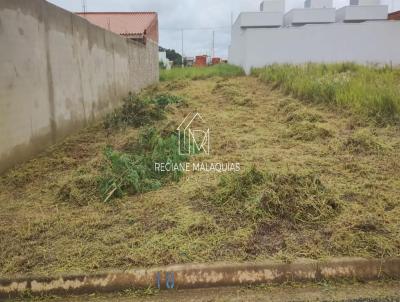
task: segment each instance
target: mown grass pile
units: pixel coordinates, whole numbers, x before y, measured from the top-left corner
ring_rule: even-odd
[[[272,65],[268,67],[253,70],[252,74],[267,82],[272,83],[284,92],[302,100],[320,103],[326,103],[351,109],[358,113],[360,113],[380,124],[393,123],[400,123],[400,70],[387,67],[367,67],[358,65],[351,63],[343,63],[341,64],[317,64],[295,65]]]
[[[304,174],[304,175],[292,173],[286,174],[270,174],[261,199],[261,205],[265,212],[274,217],[297,224],[309,225],[322,224],[328,220],[337,216],[340,212],[341,207],[339,201],[332,195],[327,187],[323,184],[318,176],[314,174]]]
[[[216,187],[210,189],[210,193],[203,193],[203,197],[217,208],[220,216],[230,217],[227,220],[235,221],[239,225],[243,224],[248,225],[254,224],[257,225],[266,221],[274,222],[285,221],[289,224],[303,227],[320,225],[338,216],[342,208],[340,202],[321,181],[318,175],[312,174],[280,173],[264,172],[253,167],[239,174],[234,174],[222,176],[219,183]]]
[[[198,80],[205,79],[213,77],[231,77],[244,75],[243,68],[227,64],[218,64],[213,66],[197,68],[198,67],[182,68],[174,68],[170,70],[160,70],[160,81],[182,80],[187,79],[194,80]]]
[[[342,148],[356,154],[362,154],[383,153],[388,147],[381,143],[375,135],[366,129],[362,129],[355,132],[342,143]]]

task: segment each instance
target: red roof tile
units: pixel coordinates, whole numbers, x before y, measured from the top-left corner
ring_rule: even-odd
[[[121,35],[143,35],[146,30],[147,36],[158,43],[158,18],[157,13],[153,12],[88,12],[86,13],[78,13],[76,14],[86,19],[93,24]]]
[[[388,15],[388,19],[393,20],[400,20],[400,11],[396,11],[394,12],[393,12]]]

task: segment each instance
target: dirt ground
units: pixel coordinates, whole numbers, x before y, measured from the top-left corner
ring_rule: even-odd
[[[112,269],[123,269],[164,264],[221,261],[243,262],[270,259],[289,261],[296,258],[326,258],[332,256],[352,256],[375,257],[400,256],[400,129],[394,126],[378,127],[345,111],[301,102],[287,97],[252,77],[240,77],[229,79],[212,78],[208,80],[165,82],[148,89],[147,94],[166,92],[182,96],[188,102],[186,107],[169,106],[167,119],[156,123],[159,129],[175,129],[189,112],[200,112],[211,131],[211,148],[209,156],[202,154],[191,157],[192,161],[240,163],[242,172],[253,168],[269,175],[268,181],[246,185],[242,178],[230,175],[225,186],[221,184],[220,173],[187,172],[180,181],[145,194],[124,197],[105,204],[97,192],[96,181],[103,163],[103,151],[108,144],[119,150],[137,139],[138,129],[106,130],[101,123],[89,127],[50,149],[37,158],[10,171],[0,179],[0,276],[5,277],[23,274],[40,275],[87,272]],[[234,198],[243,185],[240,198]]]

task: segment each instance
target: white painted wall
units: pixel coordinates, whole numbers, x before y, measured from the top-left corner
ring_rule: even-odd
[[[307,8],[332,8],[333,6],[333,0],[306,0],[304,4],[304,7]]]
[[[350,0],[350,5],[361,5],[359,6],[371,5],[376,6],[381,4],[380,2],[382,1],[378,0]]]
[[[238,16],[238,21],[239,25],[243,28],[254,27],[279,27],[283,25],[284,13],[282,12],[243,12]]]
[[[326,63],[331,63],[349,61],[361,64],[369,64],[374,63],[400,65],[400,39],[395,38],[400,36],[400,21],[370,21],[372,22],[354,23],[310,24],[300,27],[276,28],[248,28],[232,27],[232,41],[229,58],[230,63],[242,66],[248,74],[252,67],[261,67],[276,63],[283,63],[300,64],[309,62]]]
[[[349,22],[369,20],[386,20],[388,15],[388,6],[384,5],[376,5],[378,6],[370,5],[363,6],[346,6],[341,8],[336,11],[336,22]]]
[[[336,20],[336,10],[333,8],[307,8],[305,9],[293,9],[287,13],[284,17],[284,23],[286,26],[295,25],[309,24],[316,23],[334,23]]]
[[[282,14],[285,10],[285,0],[268,0],[266,1],[262,1],[260,5],[260,11],[269,12],[282,12]]]

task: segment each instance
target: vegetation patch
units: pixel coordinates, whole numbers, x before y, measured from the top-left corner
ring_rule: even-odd
[[[224,77],[224,78],[244,75],[244,72],[242,68],[237,66],[226,64],[218,64],[213,66],[207,67],[203,67],[179,68],[174,68],[170,70],[160,70],[160,81],[185,80],[202,80],[207,79],[213,77]]]
[[[350,108],[354,111],[372,119],[379,124],[396,123],[400,123],[400,89],[399,84],[400,70],[387,67],[382,68],[361,66],[351,63],[343,63],[341,64],[317,64],[295,65],[274,65],[264,68],[252,70],[252,74],[267,82],[272,83],[275,87],[280,89],[285,93],[305,101],[323,103]]]
[[[223,79],[218,81],[214,87],[213,91],[216,95],[220,96],[230,104],[241,106],[255,107],[253,101],[254,95],[250,94],[239,87],[232,82]]]
[[[171,91],[183,89],[188,87],[190,84],[189,80],[174,80],[172,81],[168,81],[166,87],[167,89]]]
[[[320,114],[304,110],[298,110],[300,111],[289,112],[286,116],[285,121],[288,123],[298,123],[304,121],[312,123],[321,122],[325,121],[324,120]]]
[[[225,205],[231,203],[240,203],[244,202],[251,197],[251,193],[255,186],[262,184],[264,181],[264,174],[259,171],[253,166],[252,168],[246,171],[239,174],[233,174],[221,177],[216,194],[214,195],[213,202],[219,205]]]
[[[338,215],[340,211],[340,204],[333,196],[316,175],[301,175],[290,173],[288,174],[273,174],[269,175],[261,200],[261,206],[265,212],[274,217],[280,219],[287,220],[295,224],[301,224],[305,225],[314,224],[322,224],[328,220]]]
[[[77,173],[66,180],[61,186],[57,193],[58,199],[64,202],[77,205],[82,206],[88,205],[89,203],[98,201],[100,194],[99,194],[97,177],[91,173]]]
[[[309,141],[313,141],[317,139],[325,139],[329,138],[333,136],[330,130],[326,129],[315,124],[307,121],[303,122],[290,124],[287,134],[286,133],[287,136],[296,140],[304,141],[308,142]]]
[[[142,131],[137,144],[130,153],[122,152],[117,151],[110,147],[105,150],[105,163],[100,180],[100,189],[106,203],[113,197],[121,197],[126,193],[131,194],[142,193],[157,189],[167,182],[172,181],[178,181],[182,174],[179,170],[168,172],[163,172],[155,171],[154,163],[158,163],[179,164],[188,158],[179,154],[179,139],[174,133],[162,138],[155,128],[147,128]]]
[[[166,105],[181,103],[183,99],[173,95],[167,94],[160,94],[150,98],[145,98],[131,94],[125,99],[124,99],[122,107],[116,110],[105,119],[104,126],[106,129],[113,128],[118,128],[131,126],[132,127],[139,127],[150,124],[157,120],[164,118]]]
[[[179,164],[188,158],[179,154],[179,140],[175,133],[168,132],[160,132],[150,125],[158,121],[164,119],[167,106],[174,104],[181,104],[183,99],[172,94],[157,94],[153,95],[129,95],[123,102],[122,106],[104,119],[104,128],[110,131],[117,131],[128,127],[137,128],[142,127],[136,143],[130,142],[125,150],[120,151],[111,146],[104,148],[103,159],[97,169],[90,169],[90,173],[76,173],[65,180],[58,192],[58,200],[79,205],[85,205],[101,197],[105,203],[116,197],[120,198],[126,194],[131,195],[158,189],[164,184],[172,180],[177,182],[182,174],[178,172],[155,172],[154,163],[158,162],[162,163]]]
[[[280,225],[283,220],[293,224],[305,226],[318,224],[322,224],[328,220],[337,216],[341,210],[341,204],[315,174],[296,174],[292,173],[284,174],[262,172],[253,167],[241,173],[221,177],[220,181],[217,187],[211,190],[211,195],[206,197],[211,203],[215,205],[227,215],[234,216],[239,220],[247,219],[254,222],[260,223],[266,219]]]
[[[136,96],[130,96],[137,107],[143,108],[144,121],[137,123],[130,121],[137,116],[126,109],[120,118],[117,111],[114,121],[104,128],[104,121],[84,129],[30,161],[23,164],[0,177],[0,274],[6,278],[20,275],[79,274],[117,269],[122,270],[161,265],[215,262],[239,262],[271,260],[289,261],[298,258],[316,259],[339,256],[365,257],[400,256],[400,192],[398,154],[400,147],[399,129],[392,125],[377,128],[369,123],[353,123],[362,119],[356,115],[346,114],[314,103],[293,99],[252,77],[224,78],[214,77],[207,80],[197,81],[186,80],[185,87],[173,92],[168,81],[149,87]],[[211,151],[209,155],[199,153],[190,158],[191,162],[221,163],[240,162],[241,173],[221,173],[191,172],[153,175],[152,161],[178,161],[175,129],[189,112],[200,112],[210,131]],[[314,140],[298,140],[297,136],[285,136],[301,123],[328,129],[335,136],[328,141],[318,134]],[[224,85],[230,86],[244,96],[250,96],[255,107],[237,106],[223,96]],[[365,131],[364,142],[354,142],[361,128]],[[166,95],[168,100],[154,100],[161,95]],[[219,91],[213,89],[220,83]],[[373,142],[365,142],[368,136]]]
[[[352,153],[361,154],[380,153],[385,151],[385,146],[379,142],[375,135],[368,130],[364,129],[361,129],[356,131],[349,137],[344,141],[342,145],[343,149],[348,151]]]

